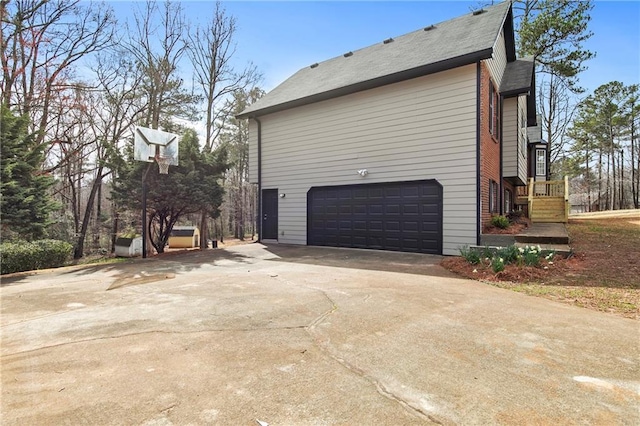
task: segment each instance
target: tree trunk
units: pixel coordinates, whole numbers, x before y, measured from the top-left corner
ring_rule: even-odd
[[[114,253],[115,251],[115,247],[117,238],[119,223],[119,214],[116,212],[114,207],[113,220],[113,222],[111,238],[111,244],[110,253]]]
[[[87,231],[91,216],[91,213],[96,195],[101,184],[103,167],[101,166],[97,170],[96,178],[93,183],[88,199],[81,227],[74,252],[74,259],[78,259],[83,257],[85,236]]]
[[[586,153],[586,170],[587,192],[587,196],[588,202],[587,211],[591,213],[591,202],[592,204],[591,196],[591,192],[590,169],[589,162],[590,158],[589,155],[589,151],[587,148]]]
[[[598,198],[597,211],[603,210],[601,209],[602,201],[602,146],[599,147],[598,156]]]
[[[612,210],[616,209],[618,199],[617,194],[617,184],[616,161],[616,155],[612,139],[611,144],[611,153],[610,155],[611,159],[612,175],[611,192],[612,192],[610,209]]]
[[[638,187],[636,183],[636,174],[637,172],[635,162],[635,118],[632,114],[631,119],[631,136],[630,140],[631,152],[631,157],[630,161],[631,165],[631,172],[632,200],[634,208],[639,209],[639,199],[638,192],[640,192]]]
[[[244,240],[244,217],[243,213],[244,211],[243,207],[244,201],[244,194],[241,180],[238,183],[238,191],[237,195],[238,205],[236,211],[236,222],[238,237],[241,241]]]
[[[202,210],[200,220],[200,249],[202,250],[208,248],[208,226],[207,228],[208,223],[207,219],[208,215],[208,210]]]

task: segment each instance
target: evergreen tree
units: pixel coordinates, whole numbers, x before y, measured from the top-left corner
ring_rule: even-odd
[[[1,182],[0,209],[3,239],[21,239],[32,240],[43,238],[46,234],[46,228],[50,224],[49,215],[57,206],[51,199],[47,191],[55,181],[50,177],[42,173],[40,167],[43,161],[44,145],[36,142],[35,135],[28,133],[29,120],[27,116],[16,116],[3,104],[0,108],[1,119],[0,134]]]
[[[148,231],[153,246],[159,254],[163,252],[173,227],[183,215],[198,213],[205,210],[215,217],[221,204],[224,192],[219,181],[227,167],[226,151],[202,152],[195,130],[187,129],[180,141],[179,150],[179,166],[170,167],[168,175],[159,174],[157,165],[132,161],[123,165],[114,184],[113,197],[119,205],[137,211],[142,210],[142,186],[143,176],[148,189],[147,195]]]
[[[565,84],[573,90],[582,91],[577,85],[577,75],[585,69],[584,63],[596,55],[592,52],[585,49],[583,45],[593,34],[588,28],[588,24],[591,19],[590,14],[594,4],[590,1],[562,0],[517,0],[514,5],[514,10],[519,24],[517,30],[519,55],[523,56],[532,55],[540,67],[539,71],[553,75],[563,80]]]

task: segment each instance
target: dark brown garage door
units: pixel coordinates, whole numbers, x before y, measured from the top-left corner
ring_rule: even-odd
[[[308,245],[362,248],[436,254],[442,254],[442,186],[435,180],[310,188],[308,195]]]

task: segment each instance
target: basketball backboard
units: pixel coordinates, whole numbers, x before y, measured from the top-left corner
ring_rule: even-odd
[[[170,133],[154,129],[136,126],[134,132],[134,159],[139,161],[154,162],[156,155],[166,157],[170,157],[169,165],[174,166],[178,166],[178,146],[179,136],[175,134]]]

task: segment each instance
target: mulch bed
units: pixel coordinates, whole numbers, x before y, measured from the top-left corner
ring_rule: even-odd
[[[584,307],[636,319],[640,318],[640,228],[636,219],[613,219],[587,220],[571,221],[568,226],[574,255],[566,259],[555,257],[550,265],[542,258],[540,267],[519,266],[514,264],[506,265],[504,271],[494,274],[489,266],[472,265],[460,257],[450,257],[443,260],[442,265],[447,269],[467,278],[479,280],[493,285]]]
[[[484,227],[483,232],[485,234],[498,234],[515,235],[520,234],[529,227],[531,223],[529,219],[525,217],[514,217],[510,219],[510,225],[505,229],[500,228],[492,225],[488,225]]]

